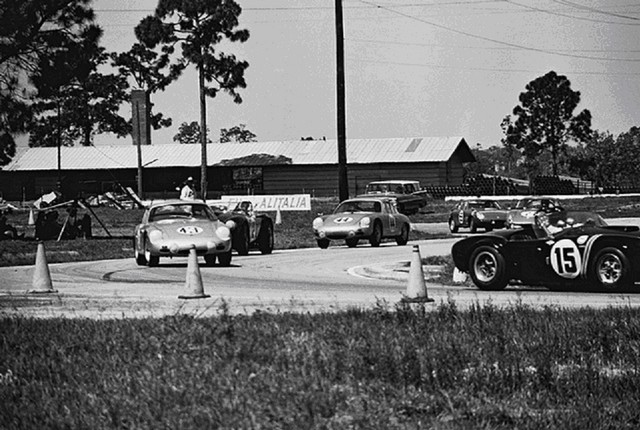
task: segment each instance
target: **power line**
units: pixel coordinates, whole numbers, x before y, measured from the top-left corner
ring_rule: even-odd
[[[590,7],[577,4],[573,2],[566,0],[552,0],[556,3],[565,5],[570,6],[577,9],[584,10],[597,13],[616,17],[620,18],[629,19],[633,20],[640,21],[640,18],[632,17],[625,15],[613,13]]]
[[[545,73],[538,70],[520,69],[489,68],[479,67],[460,67],[429,63],[420,63],[398,62],[358,58],[349,58],[349,61],[353,61],[367,63],[384,64],[400,66],[420,67],[464,71],[482,71],[489,72],[512,73]],[[593,76],[624,76],[635,77],[640,76],[640,73],[628,72],[599,72],[572,71],[568,72],[562,72],[566,74]]]
[[[430,43],[394,41],[382,40],[348,38],[344,40],[356,42],[378,44],[386,44],[406,46],[441,47],[439,48],[461,49],[486,50],[511,51],[522,51],[520,49],[509,47],[498,47],[494,46],[490,47],[486,47],[465,45],[450,45]],[[573,49],[571,50],[555,50],[555,52],[574,52],[578,51],[582,52],[605,53],[613,52],[618,53],[640,53],[640,50],[614,50],[608,49],[604,50],[588,49],[577,50]]]
[[[458,34],[477,39],[515,48],[536,52],[565,57],[603,61],[640,62],[640,59],[632,59],[612,58],[596,57],[584,55],[573,54],[550,50],[526,46],[487,37],[460,30],[436,23],[386,7],[380,5],[375,3],[364,0],[358,0],[362,3],[367,4],[375,8],[379,9],[416,21],[438,28]]]
[[[524,8],[538,12],[544,13],[556,16],[559,16],[571,19],[599,23],[619,25],[624,25],[637,26],[640,24],[636,23],[607,21],[594,19],[572,15],[570,15],[552,11],[547,9],[542,9],[523,4],[518,3],[512,0],[506,0],[508,3]],[[616,16],[615,14],[612,15]]]

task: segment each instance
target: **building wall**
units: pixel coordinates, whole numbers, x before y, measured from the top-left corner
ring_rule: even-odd
[[[349,183],[349,192],[352,196],[363,192],[366,184],[371,181],[389,179],[419,180],[422,186],[433,185],[437,186],[460,185],[463,179],[463,167],[461,162],[453,157],[448,162],[432,163],[385,163],[349,165],[347,174]],[[273,165],[262,167],[262,189],[256,189],[250,192],[268,194],[307,193],[315,196],[338,196],[338,165]],[[64,198],[73,198],[78,194],[85,197],[110,191],[120,192],[117,183],[130,187],[137,192],[137,169],[121,169],[117,170],[62,171]],[[7,200],[15,201],[36,199],[41,195],[57,189],[58,171],[6,172],[0,170],[0,195]],[[150,168],[143,169],[143,189],[145,198],[169,198],[178,196],[176,189],[187,177],[192,176],[199,185],[200,167]],[[208,198],[214,198],[234,188],[233,171],[234,167],[216,167],[208,167]],[[238,188],[235,192],[248,192]]]
[[[355,195],[363,192],[367,183],[372,181],[390,179],[419,180],[422,186],[433,185],[458,185],[462,183],[463,177],[463,169],[460,163],[452,162],[446,163],[396,163],[349,165],[347,174],[350,195]],[[264,192],[271,194],[306,193],[316,196],[338,196],[338,172],[337,165],[308,165],[304,166],[284,165],[277,166],[264,166],[263,171],[263,178]]]

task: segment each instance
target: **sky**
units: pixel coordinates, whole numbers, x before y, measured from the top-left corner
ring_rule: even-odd
[[[479,143],[483,148],[500,144],[502,119],[511,113],[528,83],[552,70],[569,78],[572,90],[581,92],[581,101],[575,113],[587,108],[592,114],[592,129],[617,135],[640,123],[640,0],[343,0],[346,104],[346,134],[348,139],[430,136],[461,136],[473,147]],[[239,27],[249,29],[250,37],[246,43],[225,44],[222,50],[250,63],[245,75],[248,88],[240,90],[244,103],[236,104],[225,93],[207,101],[207,122],[214,141],[221,129],[243,124],[262,141],[298,140],[304,137],[337,139],[335,2],[330,0],[236,0],[243,7]],[[124,52],[135,42],[134,28],[143,17],[152,14],[158,0],[93,0],[98,23],[104,29],[103,44],[109,51]],[[151,95],[156,108],[174,121],[172,127],[152,133],[153,144],[172,143],[181,122],[200,121],[196,71],[193,65],[165,91]],[[95,145],[132,144],[131,138],[118,139],[111,135],[96,136]],[[124,107],[122,115],[129,118],[132,109]]]

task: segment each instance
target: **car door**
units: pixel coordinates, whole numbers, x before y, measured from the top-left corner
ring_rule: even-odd
[[[382,208],[382,216],[384,220],[383,223],[385,231],[384,232],[384,236],[394,236],[398,234],[398,221],[397,216],[398,212],[396,206],[389,201],[384,201]]]
[[[556,245],[556,240],[550,237],[545,237],[524,241],[510,242],[504,251],[512,256],[514,264],[514,268],[516,277],[524,282],[534,285],[538,285],[546,281],[558,279],[558,273],[553,269],[552,258],[555,254],[556,262],[560,263],[566,270],[575,272],[577,268],[575,258],[572,252],[567,252],[562,250],[562,246],[568,246],[562,242],[559,249]]]
[[[469,211],[469,204],[466,200],[460,204],[460,206],[458,212],[458,225],[462,227],[467,227],[467,223]]]

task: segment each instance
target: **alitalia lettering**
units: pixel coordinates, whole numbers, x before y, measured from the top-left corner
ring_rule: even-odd
[[[210,204],[221,204],[233,207],[243,201],[251,201],[255,211],[307,211],[311,210],[309,194],[294,194],[292,195],[270,195],[258,196],[252,195],[242,196],[238,195],[228,196],[224,196],[219,200]]]

